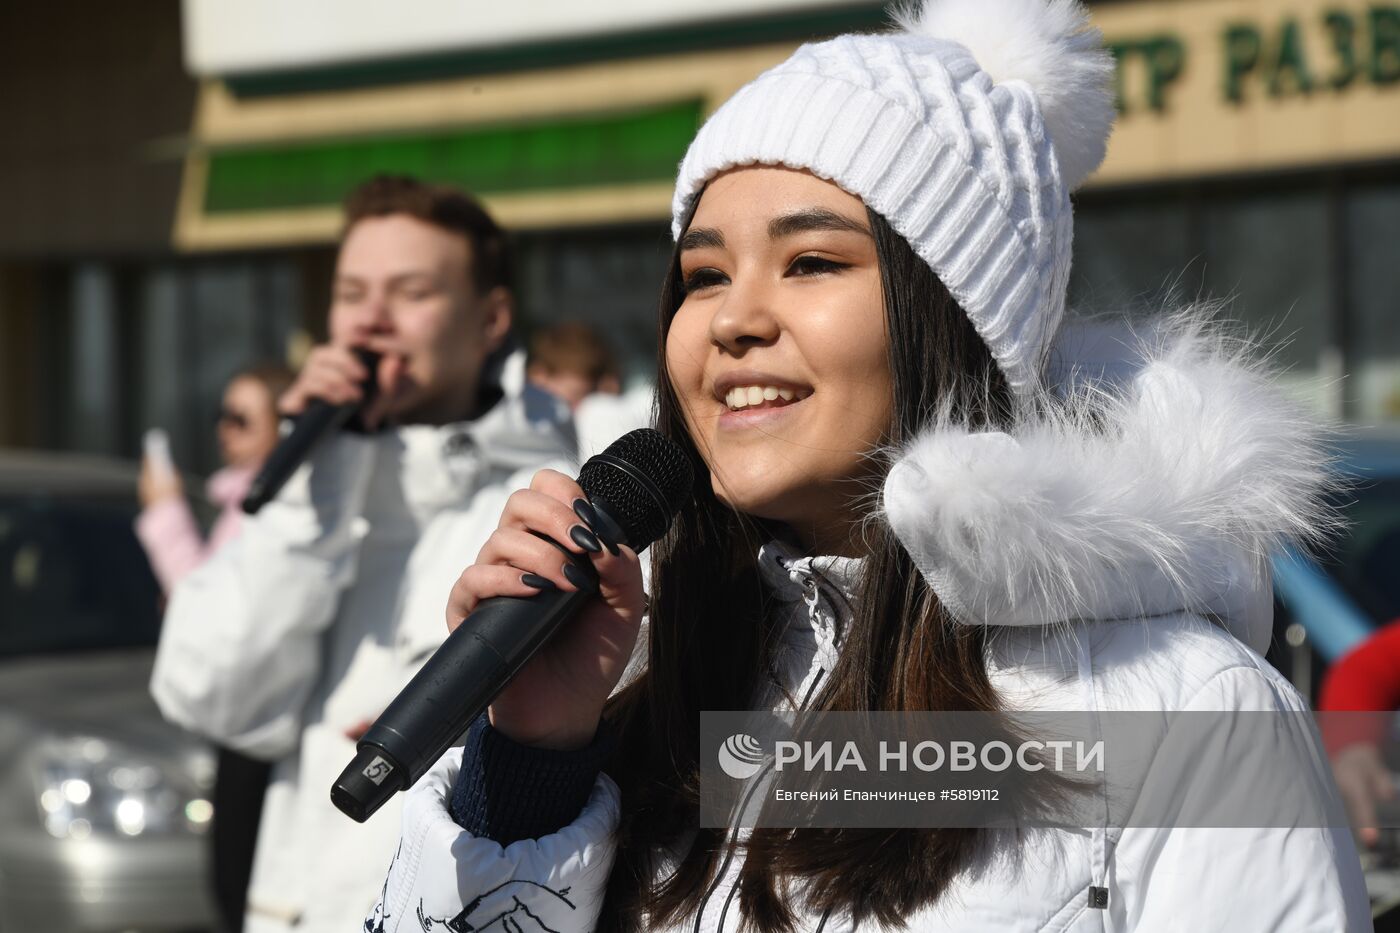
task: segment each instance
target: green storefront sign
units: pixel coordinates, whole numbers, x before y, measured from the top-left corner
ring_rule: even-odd
[[[1227,23],[1218,36],[1222,61],[1221,92],[1224,100],[1237,104],[1246,101],[1248,84],[1258,81],[1270,97],[1341,91],[1363,82],[1378,86],[1400,83],[1400,7],[1377,5],[1360,14],[1338,9],[1328,10],[1311,19],[1288,17],[1268,26],[1246,22]],[[1118,60],[1117,94],[1120,112],[1127,113],[1145,109],[1160,112],[1167,108],[1168,92],[1189,65],[1192,51],[1177,34],[1163,33],[1139,38],[1110,40],[1109,45]],[[1130,96],[1125,92],[1124,67],[1134,61],[1146,70],[1146,87],[1141,93]],[[1309,30],[1318,32],[1321,42],[1310,42]],[[1320,46],[1327,48],[1324,56],[1307,51]]]
[[[701,120],[702,102],[693,100],[631,112],[587,115],[544,122],[471,127],[427,133],[355,138],[217,151],[210,158],[204,210],[209,214],[336,205],[353,185],[378,172],[407,174],[467,187],[480,194],[512,193],[652,181],[670,181]]]

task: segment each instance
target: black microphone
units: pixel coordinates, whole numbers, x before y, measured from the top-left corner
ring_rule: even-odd
[[[596,594],[597,575],[587,555],[575,555],[547,537],[583,571],[591,586],[573,591],[549,590],[527,597],[496,597],[485,600],[455,629],[358,742],[358,753],[333,785],[330,797],[336,808],[362,823],[397,792],[411,787],[465,731],[557,629]],[[592,506],[592,529],[608,541],[624,543],[638,553],[664,534],[694,486],[691,465],[684,451],[653,429],[637,429],[623,436],[584,464],[577,480]]]
[[[376,375],[380,354],[361,348],[354,348],[354,353],[370,374],[362,385],[362,399],[337,405],[321,399],[312,399],[298,418],[292,431],[278,443],[251,484],[242,502],[242,510],[252,516],[275,497],[285,483],[325,437],[338,431],[369,404],[377,394],[378,382]]]

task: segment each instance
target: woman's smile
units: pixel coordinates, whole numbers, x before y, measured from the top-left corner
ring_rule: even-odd
[[[721,430],[739,430],[761,425],[770,425],[791,416],[792,411],[814,392],[811,388],[797,381],[754,370],[735,370],[719,376],[714,383],[714,395],[722,406],[718,425]]]
[[[755,405],[729,409],[722,412],[718,420],[718,426],[721,431],[740,430],[757,427],[769,427],[794,417],[794,410],[800,406],[801,400],[794,399],[790,401],[779,398],[771,400],[766,399]]]

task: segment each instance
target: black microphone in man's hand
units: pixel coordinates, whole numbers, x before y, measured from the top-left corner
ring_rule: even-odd
[[[377,394],[378,383],[377,372],[380,354],[363,348],[355,348],[353,352],[370,373],[362,386],[361,400],[336,405],[322,399],[311,399],[288,435],[280,440],[251,484],[242,504],[243,511],[250,515],[255,514],[268,502],[272,500],[291,476],[325,437],[338,431],[371,403]]]
[[[334,805],[349,816],[362,823],[395,793],[413,785],[489,705],[558,628],[595,595],[597,577],[590,561],[561,547],[593,584],[575,591],[547,590],[528,597],[496,597],[483,600],[446,640],[358,742],[358,753],[330,790]],[[585,463],[577,479],[596,516],[593,529],[603,537],[639,552],[664,534],[693,487],[692,468],[684,451],[653,429],[638,429],[624,436]]]

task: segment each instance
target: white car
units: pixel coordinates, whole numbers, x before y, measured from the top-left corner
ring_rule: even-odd
[[[213,756],[207,746],[163,721],[147,690],[160,618],[160,592],[132,529],[136,508],[134,465],[64,455],[0,452],[0,933],[66,933],[80,931],[197,931],[213,927],[206,836],[212,815]]]

